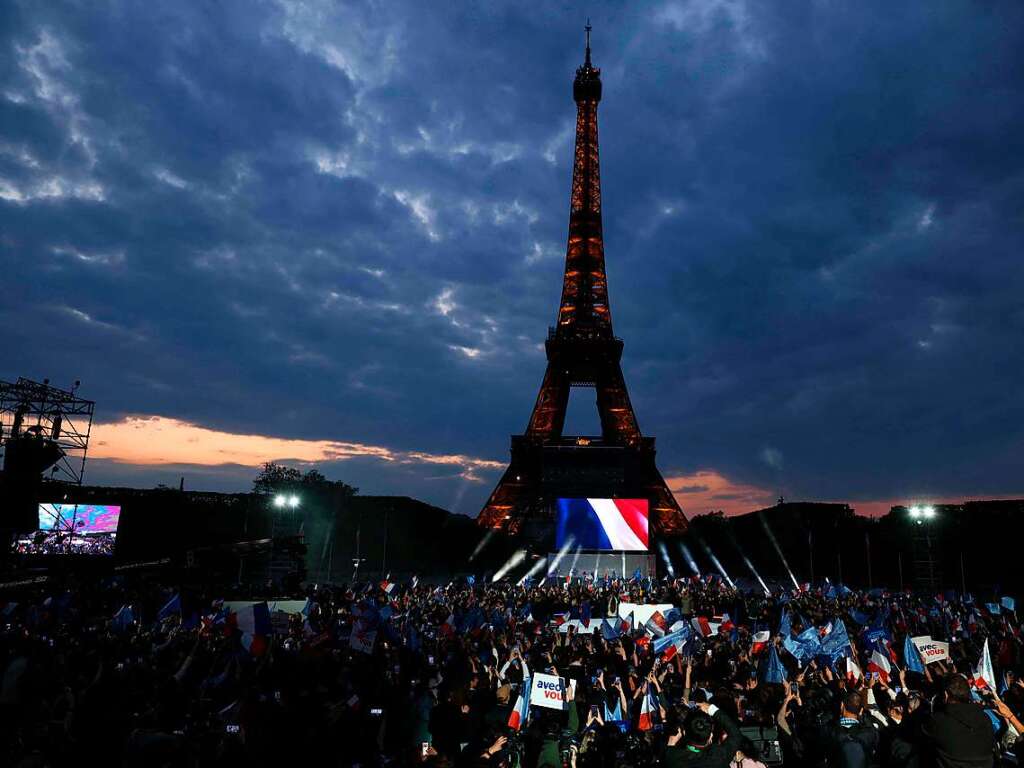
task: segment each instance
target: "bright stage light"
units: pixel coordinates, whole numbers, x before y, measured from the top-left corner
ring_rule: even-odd
[[[924,507],[922,511],[925,518],[930,520],[936,516],[936,511],[934,507],[930,505],[925,507]]]
[[[274,506],[278,508],[282,508],[287,504],[287,500],[285,496],[280,494],[274,497],[273,502]]]
[[[293,509],[298,507],[300,502],[299,498],[295,495],[288,496],[288,506]]]
[[[918,506],[912,506],[909,510],[909,514],[912,519],[917,519],[921,517],[922,513],[922,509]]]

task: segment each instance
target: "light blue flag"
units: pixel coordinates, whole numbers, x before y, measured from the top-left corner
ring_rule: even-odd
[[[903,651],[904,657],[904,662],[906,671],[924,674],[925,668],[919,653],[912,641],[909,634],[905,638]]]
[[[847,650],[851,645],[845,625],[841,619],[838,619],[833,623],[832,630],[821,642],[819,654],[823,655],[827,655],[833,662],[847,653]]]
[[[653,650],[655,654],[660,654],[667,648],[672,645],[681,646],[689,639],[692,629],[689,625],[684,625],[683,627],[662,637],[655,640],[653,644]]]
[[[790,637],[791,633],[791,618],[788,610],[784,609],[781,615],[778,633],[785,639]]]
[[[1015,599],[1012,597],[1005,596],[1001,598],[1001,606],[1011,612],[1015,612]]]
[[[812,658],[820,652],[821,643],[818,635],[817,628],[810,627],[795,638],[788,638],[784,639],[783,644],[787,651],[791,653],[799,662],[803,663],[805,659]]]

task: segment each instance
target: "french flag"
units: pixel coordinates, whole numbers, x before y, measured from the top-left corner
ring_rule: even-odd
[[[988,639],[986,637],[983,647],[982,655],[972,681],[975,686],[979,688],[987,688],[995,694],[998,690],[996,684],[989,648]]]
[[[655,611],[645,624],[645,629],[653,635],[659,637],[663,637],[668,630],[668,625],[666,619],[659,611]]]
[[[751,655],[756,655],[764,650],[770,640],[770,633],[767,629],[754,634],[752,640]]]
[[[649,690],[643,697],[641,707],[638,724],[638,729],[642,731],[650,730],[653,727],[654,709],[651,699],[651,694]]]
[[[855,682],[862,677],[862,673],[858,665],[854,662],[852,658],[848,657],[846,659],[846,673],[847,679],[851,682]]]
[[[528,718],[529,708],[529,693],[531,689],[532,678],[527,678],[524,682],[508,721],[507,726],[515,731],[519,731]]]
[[[868,666],[868,671],[877,673],[882,681],[888,685],[891,669],[890,661],[887,655],[877,650],[873,650]]]
[[[570,535],[585,549],[644,551],[648,550],[648,529],[649,505],[647,499],[619,499],[578,498],[558,500],[557,532],[556,541],[566,541]]]
[[[696,617],[691,620],[691,623],[695,630],[704,637],[708,637],[713,633],[709,622],[707,618],[702,616],[700,617]]]
[[[268,605],[265,601],[260,603],[254,603],[240,610],[234,615],[235,625],[242,633],[241,640],[242,645],[252,655],[259,656],[267,649],[272,630]]]

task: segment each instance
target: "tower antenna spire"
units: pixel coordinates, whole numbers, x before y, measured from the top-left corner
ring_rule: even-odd
[[[592,29],[589,17],[585,27],[586,38],[585,61],[585,66],[591,66],[591,59],[590,36]]]

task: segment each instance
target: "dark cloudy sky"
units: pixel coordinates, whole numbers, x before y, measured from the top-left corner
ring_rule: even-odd
[[[1024,6],[1019,2],[762,2],[735,0],[635,3],[464,2],[17,2],[0,4],[0,326],[5,331],[0,376],[82,380],[82,393],[97,400],[98,426],[87,481],[146,486],[184,476],[190,488],[242,489],[263,458],[300,459],[372,493],[403,493],[475,515],[507,458],[509,434],[524,429],[545,365],[541,343],[555,315],[566,238],[573,120],[571,77],[582,56],[582,25],[589,14],[605,86],[600,118],[606,247],[614,328],[627,341],[623,365],[642,429],[658,438],[659,464],[688,512],[750,509],[775,498],[837,499],[871,511],[894,501],[1024,494]],[[592,425],[584,391],[570,418],[584,432]]]

